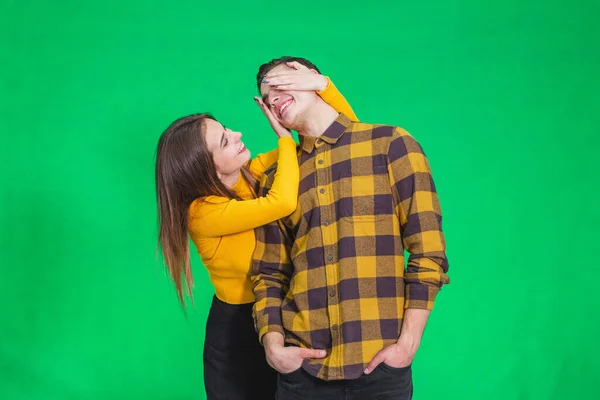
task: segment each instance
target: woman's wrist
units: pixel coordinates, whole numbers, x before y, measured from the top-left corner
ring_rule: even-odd
[[[317,89],[317,92],[322,92],[328,89],[330,83],[329,79],[325,76],[324,75],[320,75],[320,78],[322,78],[322,83],[319,89]]]

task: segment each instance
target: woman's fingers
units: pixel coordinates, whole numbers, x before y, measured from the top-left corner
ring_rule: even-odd
[[[293,76],[287,75],[280,75],[278,76],[274,76],[270,78],[263,81],[262,83],[263,83],[270,86],[275,86],[289,84],[295,82],[295,80]]]
[[[302,70],[302,69],[306,70],[310,69],[296,61],[292,61],[294,62],[286,62],[286,65],[291,68],[298,70]]]
[[[270,110],[266,106],[262,100],[261,98],[255,96],[254,98],[259,107],[264,114],[269,118],[269,116]]]

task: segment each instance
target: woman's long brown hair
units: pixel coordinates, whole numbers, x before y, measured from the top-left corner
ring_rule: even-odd
[[[207,149],[204,133],[206,119],[216,120],[212,115],[203,113],[190,115],[176,120],[164,131],[159,140],[156,157],[156,168],[155,173],[159,231],[158,236],[158,246],[161,251],[171,278],[175,285],[179,300],[185,310],[184,283],[189,296],[193,299],[192,290],[194,282],[191,266],[188,226],[188,210],[194,200],[211,195],[223,196],[233,199],[239,199],[236,193],[219,180],[211,153]],[[256,190],[256,181],[246,168],[242,168],[242,177]]]

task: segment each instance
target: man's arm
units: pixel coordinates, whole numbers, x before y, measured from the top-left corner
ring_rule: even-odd
[[[396,201],[396,212],[399,219],[402,239],[405,248],[410,254],[405,275],[405,311],[401,334],[396,344],[385,349],[378,353],[368,366],[365,373],[369,373],[381,362],[397,367],[404,367],[410,364],[420,344],[422,335],[436,296],[443,285],[450,282],[447,275],[448,263],[445,252],[445,241],[442,229],[442,214],[429,164],[421,147],[415,139],[402,129],[396,129],[388,151],[388,170],[393,194]]]
[[[265,348],[266,359],[270,366],[282,373],[288,373],[299,369],[304,359],[326,357],[326,352],[322,350],[310,349],[291,346],[285,347],[285,333],[282,322],[281,307],[289,289],[293,268],[290,256],[293,238],[282,222],[277,221],[255,229],[257,242],[252,261],[253,267],[252,278],[255,300],[253,311],[255,325],[259,338]]]
[[[396,211],[399,219],[403,245],[410,255],[405,276],[405,309],[432,310],[436,296],[443,285],[449,283],[445,241],[442,229],[442,215],[438,197],[428,161],[419,143],[405,131],[397,128],[388,152],[388,167],[392,188],[396,198]]]
[[[289,255],[291,244],[290,236],[283,229],[278,222],[273,222],[256,229],[256,245],[252,261],[252,275],[253,289],[255,300],[253,311],[255,326],[261,343],[265,334],[269,332],[278,332],[284,335],[281,318],[281,304],[287,294],[292,273],[292,266]]]
[[[281,222],[275,222],[256,229],[257,243],[253,257],[253,273],[252,278],[255,301],[253,308],[255,326],[259,336],[259,340],[264,344],[267,361],[271,367],[282,373],[289,373],[299,369],[304,359],[325,357],[326,351],[289,346],[285,348],[285,332],[283,328],[281,312],[281,305],[289,289],[289,284],[292,274],[292,265],[289,254],[292,242],[291,237]]]

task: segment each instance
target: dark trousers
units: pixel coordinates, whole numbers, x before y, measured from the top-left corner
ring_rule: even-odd
[[[207,322],[204,349],[204,381],[208,400],[251,400],[262,399],[269,400],[274,399],[277,382],[277,373],[267,364],[263,347],[259,342],[253,325],[252,310],[252,304],[234,305],[222,302],[215,297],[212,303]]]
[[[373,399],[390,400],[411,400],[413,391],[412,380],[412,371],[410,366],[403,368],[394,368],[382,363],[369,375],[363,375],[356,380],[324,381],[310,375],[301,368],[289,374],[279,374],[276,400],[305,400],[309,399],[330,400],[369,400]]]

